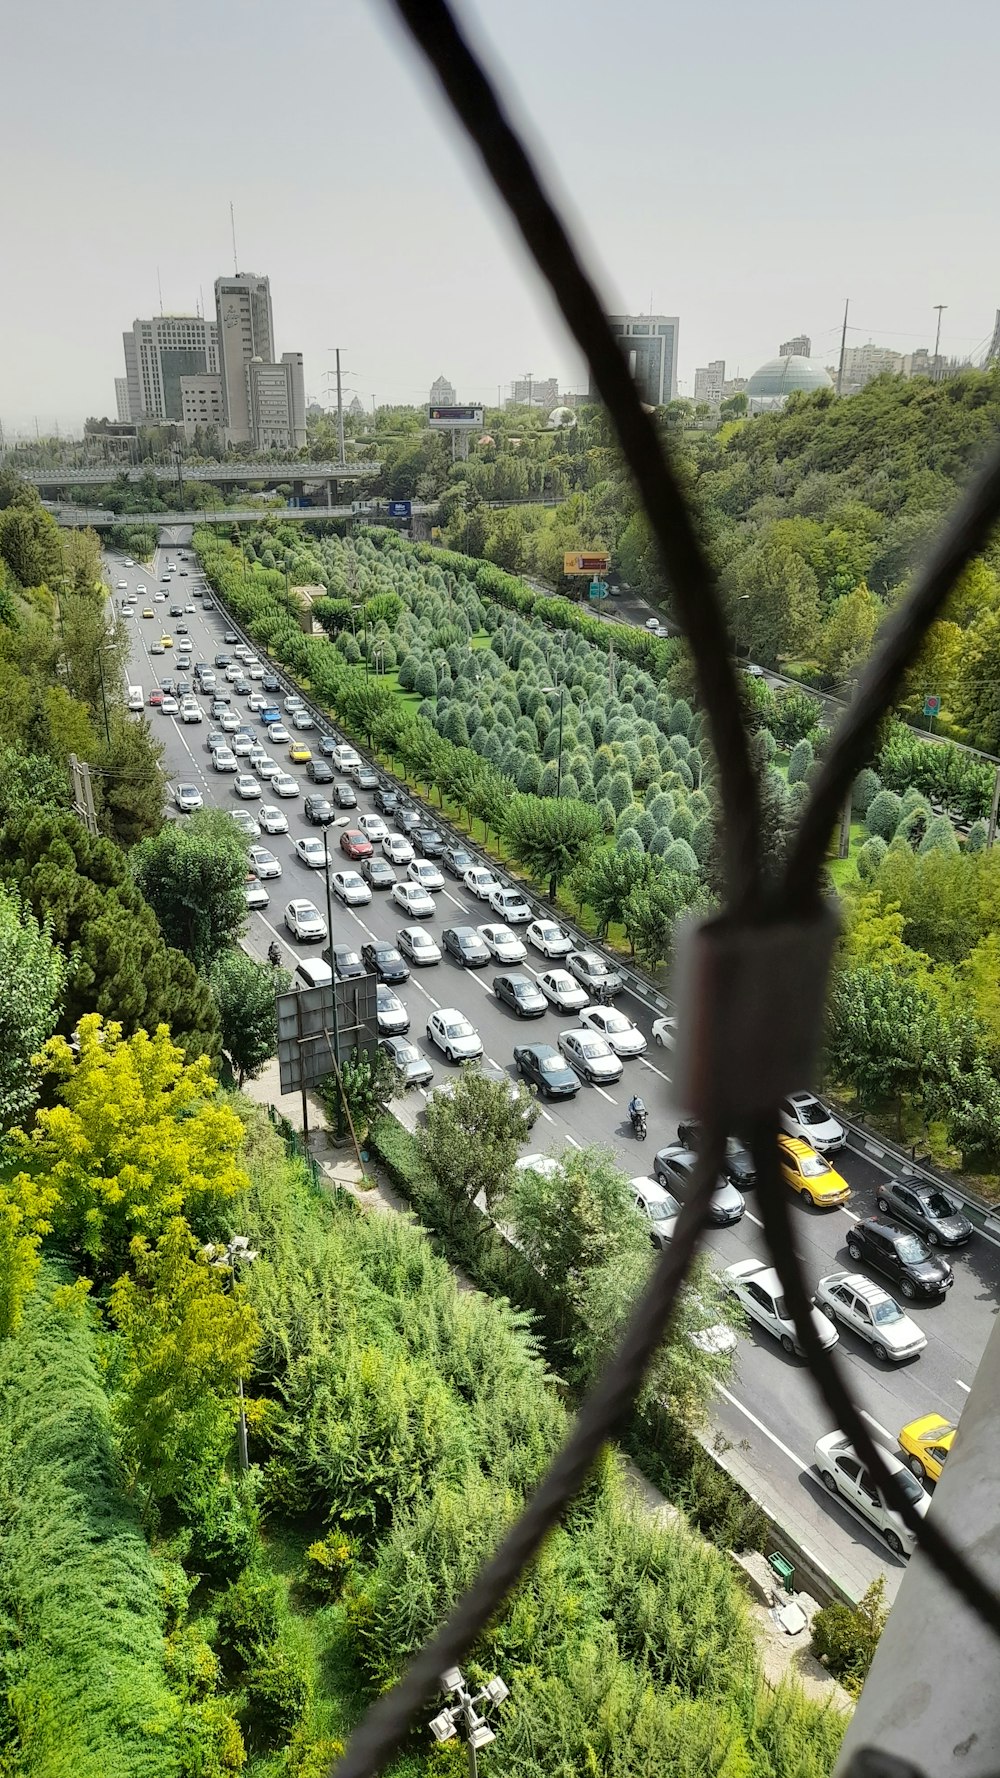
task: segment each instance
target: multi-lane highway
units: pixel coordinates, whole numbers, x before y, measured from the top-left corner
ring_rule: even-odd
[[[813,1467],[813,1444],[832,1425],[801,1360],[786,1355],[768,1334],[755,1330],[741,1345],[738,1366],[717,1407],[718,1430],[732,1447],[726,1461],[848,1590],[856,1594],[883,1569],[893,1593],[903,1570],[883,1545],[825,1493]],[[957,1421],[990,1330],[1000,1288],[1000,1250],[979,1234],[953,1258],[957,1282],[944,1301],[906,1306],[927,1335],[928,1346],[915,1361],[896,1367],[880,1365],[866,1345],[843,1333],[839,1349],[851,1387],[884,1444],[891,1447],[902,1424],[932,1410]],[[650,1038],[646,1056],[626,1062],[623,1078],[613,1087],[583,1086],[574,1100],[544,1106],[530,1146],[551,1151],[597,1143],[611,1148],[629,1177],[649,1171],[655,1149],[674,1139],[679,1109],[671,1104],[670,1053],[653,1044],[649,1010],[627,996],[618,1002]],[[203,611],[197,565],[185,548],[187,576],[161,587],[164,562],[179,559],[173,544],[159,550],[153,568],[126,568],[118,556],[108,559],[116,616],[128,626],[131,650],[130,683],[142,685],[146,699],[162,677],[178,674],[174,649],[151,658],[150,645],[183,620],[193,641],[191,660],[212,662],[230,625],[222,610]],[[512,1046],[533,1039],[553,1042],[575,1019],[552,1011],[529,1023],[519,1021],[491,992],[495,967],[464,971],[446,954],[438,965],[415,971],[399,991],[411,1016],[410,1036],[430,1058],[437,1081],[448,1077],[450,1067],[424,1036],[427,1017],[438,1007],[457,1007],[476,1025],[489,1061],[513,1074]],[[282,862],[282,877],[267,883],[271,905],[248,916],[247,947],[261,958],[276,939],[289,966],[316,948],[296,944],[283,925],[283,906],[294,897],[309,897],[325,915],[323,873],[311,870],[294,856],[295,838],[320,831],[305,821],[302,799],[312,787],[303,768],[283,759],[286,747],[269,749],[300,781],[300,797],[280,803],[288,818],[289,834],[261,838]],[[887,1166],[860,1148],[848,1147],[836,1160],[855,1194],[846,1208],[810,1211],[796,1198],[792,1214],[809,1281],[851,1265],[844,1242],[854,1219],[871,1215]],[[170,781],[196,784],[206,803],[230,810],[254,806],[236,798],[233,777],[214,772],[205,740],[212,723],[194,726],[146,707],[151,729],[163,742]],[[408,919],[383,890],[364,906],[351,909],[334,902],[334,941],[361,946],[367,939],[391,940]],[[708,1246],[719,1266],[766,1254],[762,1226],[751,1191],[742,1222],[708,1233]],[[447,873],[429,928],[436,939],[448,924],[478,925],[494,916]],[[632,1134],[626,1106],[633,1091],[642,1094],[650,1111],[648,1137],[640,1144]],[[118,582],[147,587],[128,619],[121,618]],[[546,963],[531,951],[519,970],[538,975]],[[178,601],[197,608],[179,621],[164,614]],[[359,792],[357,815],[374,810],[371,797]],[[153,603],[154,621],[140,616]],[[294,689],[282,672],[283,690]]]

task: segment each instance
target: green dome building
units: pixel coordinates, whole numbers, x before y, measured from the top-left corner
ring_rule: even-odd
[[[828,373],[805,357],[797,356],[777,357],[765,363],[749,379],[746,390],[750,412],[764,412],[782,407],[790,394],[797,391],[812,393],[820,389],[833,388],[832,381]]]

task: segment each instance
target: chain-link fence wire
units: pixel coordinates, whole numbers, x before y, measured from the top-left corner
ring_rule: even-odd
[[[728,902],[719,922],[743,940],[748,955],[764,930],[806,928],[821,908],[823,864],[829,837],[853,778],[871,753],[878,725],[958,574],[981,549],[1000,513],[1000,452],[995,453],[936,544],[910,595],[888,624],[822,764],[781,874],[764,881],[758,838],[758,799],[723,612],[713,571],[698,541],[695,525],[651,417],[643,407],[600,300],[536,169],[444,0],[391,0],[480,156],[586,359],[639,492],[690,649],[718,763],[721,834]],[[617,1431],[635,1401],[647,1365],[662,1338],[707,1221],[711,1196],[730,1125],[710,1113],[691,1197],[643,1295],[635,1305],[618,1349],[583,1404],[571,1433],[516,1522],[433,1639],[415,1656],[395,1687],[375,1703],[357,1728],[337,1769],[338,1778],[371,1778],[385,1766],[424,1703],[439,1691],[441,1673],[460,1662],[581,1486],[603,1442]],[[778,1165],[776,1095],[772,1106],[746,1105],[765,1232],[818,1392],[882,1490],[940,1574],[999,1636],[1000,1602],[937,1523],[918,1515],[884,1462],[834,1360],[821,1346],[812,1324],[809,1294],[799,1263]],[[783,1036],[767,1006],[760,1004],[742,1032],[747,1077],[761,1073],[748,1059],[772,1047],[779,1076]],[[718,1004],[697,1008],[700,1019],[718,1017]],[[681,1004],[682,1022],[695,1009]]]

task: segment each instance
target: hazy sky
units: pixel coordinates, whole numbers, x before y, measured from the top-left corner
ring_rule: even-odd
[[[585,387],[577,354],[388,6],[377,0],[299,0],[291,8],[255,1],[12,0],[3,31],[5,175],[0,186],[0,417],[7,429],[79,425],[85,413],[114,413],[113,377],[123,373],[121,329],[158,310],[157,267],[166,311],[192,311],[232,263],[228,202],[235,202],[240,268],[270,274],[278,350],[303,350],[308,394],[324,399],[332,345],[342,347],[347,386],[365,401],[425,401],[430,381],[443,371],[463,398],[488,400],[525,371]],[[585,240],[610,307],[680,315],[680,390],[690,393],[695,366],[719,356],[746,375],[792,333],[808,331],[821,362],[834,360],[845,296],[852,300],[850,344],[933,345],[934,303],[946,302],[941,351],[982,352],[1000,299],[997,96],[1000,11],[985,0],[961,0],[945,10],[924,0],[846,0],[826,9],[776,0],[461,0],[459,11],[488,56]]]

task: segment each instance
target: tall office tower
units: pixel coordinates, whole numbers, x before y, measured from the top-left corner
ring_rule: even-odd
[[[796,356],[811,358],[811,337],[804,335],[799,335],[781,344],[779,351],[779,357]]]
[[[114,378],[117,420],[123,423],[128,422],[131,417],[129,409],[128,386],[127,376]]]
[[[267,363],[255,358],[245,368],[250,439],[255,449],[262,451],[299,449],[306,444],[305,400],[303,359],[300,353],[284,353],[280,362]]]
[[[255,358],[269,364],[275,361],[274,334],[269,278],[249,273],[238,273],[216,279],[215,290],[219,360],[228,439],[232,442],[250,442],[252,437],[248,396],[247,366]]]
[[[710,406],[718,407],[723,399],[725,383],[725,360],[711,361],[707,367],[696,368],[694,380],[694,399],[697,404],[706,403]]]
[[[181,377],[216,372],[219,367],[216,323],[197,315],[161,315],[146,319],[136,319],[131,330],[123,333],[128,418],[132,420],[182,420]]]
[[[679,318],[649,314],[644,316],[616,315],[607,317],[612,333],[618,337],[641,398],[649,406],[664,405],[677,397],[677,366],[679,331]],[[590,391],[591,399],[600,399],[598,392],[591,381]]]

